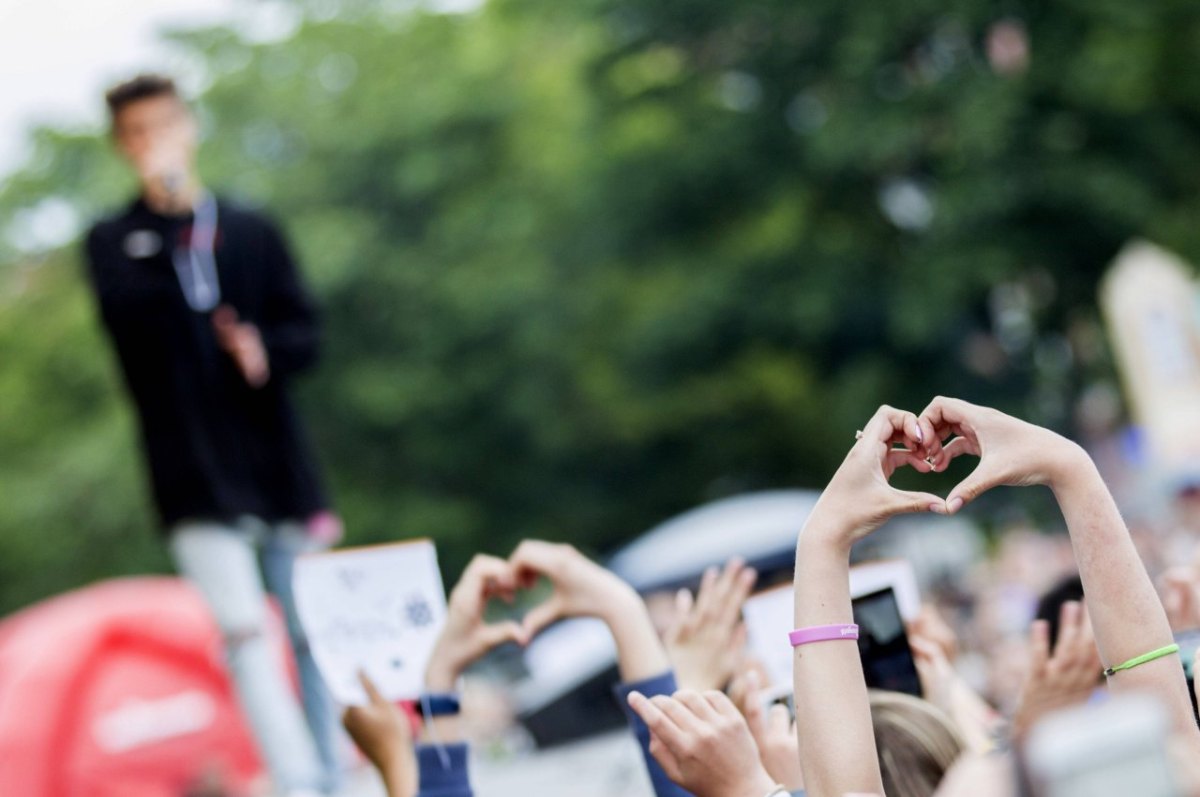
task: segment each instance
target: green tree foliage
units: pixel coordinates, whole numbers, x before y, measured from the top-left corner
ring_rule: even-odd
[[[1077,392],[1109,375],[1093,297],[1099,273],[1125,239],[1138,234],[1200,258],[1200,74],[1190,67],[1200,38],[1200,6],[1185,1],[850,4],[829,1],[495,0],[474,13],[389,12],[350,2],[308,17],[288,40],[262,45],[225,28],[175,34],[176,45],[204,65],[202,172],[220,191],[267,207],[284,222],[326,312],[325,360],[300,393],[353,543],[431,534],[451,571],[477,550],[506,552],[517,538],[538,534],[601,550],[692,504],[746,489],[823,483],[861,422],[882,401],[917,408],[936,392],[989,401],[1066,429]],[[39,130],[32,159],[0,189],[0,219],[6,219],[0,309],[0,612],[100,576],[165,567],[142,482],[133,420],[83,285],[77,245],[33,255],[28,234],[56,212],[88,218],[119,205],[132,188],[101,134]]]

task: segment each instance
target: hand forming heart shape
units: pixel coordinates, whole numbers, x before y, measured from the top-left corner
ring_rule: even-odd
[[[951,515],[987,490],[1000,485],[1024,485],[1048,483],[1071,458],[1066,452],[1073,445],[1054,433],[988,408],[975,406],[964,401],[938,397],[919,415],[885,406],[877,410],[822,495],[818,516],[810,519],[809,525],[845,526],[844,542],[854,542],[897,514],[927,511]],[[890,478],[898,467],[907,465],[922,473],[945,471],[953,459],[968,453],[981,459],[974,471],[953,488],[946,500],[931,493],[899,490],[891,486]]]

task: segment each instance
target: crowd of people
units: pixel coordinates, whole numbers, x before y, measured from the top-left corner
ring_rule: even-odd
[[[545,626],[567,617],[595,617],[606,623],[616,644],[621,682],[615,689],[640,748],[656,796],[767,797],[786,794],[845,795],[1113,794],[1127,786],[1119,773],[1152,766],[1170,788],[1153,794],[1200,794],[1200,733],[1166,608],[1098,471],[1082,447],[1050,431],[960,400],[937,398],[919,415],[883,406],[866,425],[798,535],[795,576],[794,708],[764,700],[763,673],[746,651],[740,609],[754,586],[755,573],[738,561],[706,574],[695,598],[681,596],[679,621],[661,635],[636,591],[567,544],[526,541],[506,560],[479,554],[450,593],[448,619],[426,671],[426,693],[416,707],[425,719],[414,739],[408,718],[367,683],[371,705],[346,709],[343,722],[353,739],[382,775],[390,797],[465,797],[473,793],[468,773],[469,709],[463,715],[455,687],[468,667],[500,644],[526,644]],[[1079,579],[1052,590],[1029,629],[1023,682],[1011,709],[994,708],[955,668],[956,636],[934,611],[927,611],[907,629],[924,696],[867,690],[854,631],[848,571],[850,547],[895,515],[917,512],[953,514],[995,486],[1049,486],[1066,521]],[[1072,735],[1073,724],[1054,730],[1075,706],[1105,705],[1105,730],[1126,750],[1140,749],[1137,720],[1144,712],[1163,719],[1159,759],[1044,762],[1047,749],[1070,750],[1047,733]],[[940,472],[962,455],[979,457],[978,467],[947,496],[897,490],[888,481],[898,467]],[[507,601],[542,578],[551,584],[550,596],[517,622],[488,623],[483,610],[493,597]],[[1182,605],[1193,601],[1195,580],[1176,570],[1163,582],[1177,622],[1190,622]],[[1123,692],[1150,696],[1150,703],[1122,702]]]
[[[597,618],[612,632],[620,676],[616,691],[657,796],[733,797],[885,795],[1126,794],[1133,784],[1147,796],[1200,794],[1200,736],[1174,633],[1200,628],[1200,580],[1186,555],[1144,533],[1140,552],[1097,468],[1082,447],[1050,431],[963,401],[937,398],[919,414],[884,407],[866,424],[798,533],[794,575],[795,631],[777,644],[795,646],[791,704],[771,702],[763,666],[748,655],[741,607],[755,586],[756,573],[739,560],[705,574],[696,595],[680,592],[669,627],[660,627],[635,589],[567,544],[526,540],[507,559],[477,555],[449,595],[448,617],[426,671],[416,737],[407,716],[363,678],[370,703],[345,710],[344,727],[380,773],[390,797],[467,797],[472,709],[458,692],[463,673],[496,647],[527,644],[542,630],[564,618]],[[95,226],[86,239],[90,283],[138,415],[154,496],[169,548],[181,571],[203,593],[222,632],[239,696],[277,788],[293,796],[336,791],[340,767],[333,712],[297,618],[290,584],[296,555],[329,547],[341,535],[288,395],[289,377],[314,361],[319,337],[315,312],[281,234],[267,218],[210,194],[195,172],[197,122],[169,79],[143,75],[108,92],[114,141],[138,179],[140,195],[124,212]],[[923,696],[868,690],[857,644],[848,573],[851,548],[894,516],[912,513],[956,514],[987,491],[1001,485],[1050,487],[1069,529],[1069,547],[1035,534],[1006,534],[997,555],[976,574],[969,601],[928,608],[906,628]],[[265,633],[267,590],[281,598],[300,667],[304,706],[287,688]],[[888,481],[898,468],[940,473],[963,455],[980,458],[977,468],[947,496],[898,490]],[[488,621],[485,609],[493,599],[510,600],[542,581],[549,595],[518,620]],[[1162,575],[1160,596],[1146,567]]]

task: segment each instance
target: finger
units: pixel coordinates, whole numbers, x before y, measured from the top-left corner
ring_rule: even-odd
[[[478,637],[481,643],[489,650],[510,642],[523,646],[527,644],[532,635],[526,627],[513,621],[482,625],[478,631]]]
[[[933,469],[938,472],[944,471],[954,459],[962,455],[981,456],[977,443],[971,438],[960,436],[953,439],[942,448],[940,455],[932,459]]]
[[[740,622],[742,608],[750,593],[757,579],[757,571],[741,564],[737,572],[733,574],[722,601],[718,607],[719,612],[718,621],[723,628],[733,628]]]
[[[680,749],[686,741],[686,737],[683,731],[663,709],[657,697],[653,700],[647,698],[639,692],[635,691],[629,694],[627,701],[631,709],[640,717],[652,734],[672,751]]]
[[[969,423],[971,412],[976,407],[964,401],[940,396],[933,399],[929,405],[920,413],[920,417],[926,419],[935,429],[939,437],[944,438],[947,432],[954,431],[961,434],[960,430]]]
[[[921,428],[923,440],[923,452],[926,459],[936,459],[941,453],[943,446],[942,440],[938,435],[936,429],[930,420],[924,417],[918,416],[917,421]]]
[[[681,695],[689,692],[691,690],[680,690],[671,697],[660,695],[651,698],[651,702],[670,718],[673,725],[683,731],[694,734],[702,730],[704,724],[694,713],[689,705],[680,699]]]
[[[648,749],[650,753],[659,764],[672,782],[678,783],[683,780],[682,770],[674,753],[660,738],[652,733]]]
[[[953,488],[946,501],[946,509],[949,514],[955,514],[967,504],[973,501],[987,491],[1003,482],[1003,477],[995,473],[988,465],[988,460],[984,457],[970,475]]]
[[[526,540],[521,542],[517,548],[509,558],[509,564],[516,570],[524,571],[526,575],[533,574],[541,575],[553,580],[558,571],[562,560],[562,556],[556,545],[538,540]]]
[[[709,566],[704,572],[696,596],[694,616],[706,619],[709,612],[714,603],[714,588],[719,576],[719,570],[714,566]]]
[[[718,579],[714,591],[714,599],[718,609],[724,606],[735,591],[738,580],[745,567],[745,561],[742,557],[734,556],[727,562]]]
[[[914,415],[885,405],[879,408],[865,428],[862,440],[873,445],[883,444],[889,446],[895,443],[903,444],[906,448],[915,449],[923,445],[923,435]]]
[[[531,639],[547,627],[563,617],[564,613],[561,602],[554,597],[530,609],[523,618],[522,625],[527,639]]]
[[[685,706],[695,718],[705,723],[711,724],[719,719],[719,713],[704,695],[692,690],[679,690],[673,695],[674,699]]]
[[[358,669],[358,678],[367,696],[370,703],[374,705],[385,704],[389,702],[378,690],[376,686],[372,680],[363,669]]]
[[[772,735],[787,736],[791,734],[792,720],[788,708],[782,704],[776,703],[771,708],[768,714],[767,721],[767,726]]]
[[[1039,674],[1046,668],[1049,658],[1049,623],[1044,620],[1036,620],[1031,624],[1029,646],[1030,668],[1031,675]]]
[[[715,715],[730,718],[742,719],[741,715],[737,708],[725,693],[719,690],[712,689],[704,691],[700,696],[706,703]]]
[[[1077,647],[1082,613],[1082,607],[1078,601],[1066,601],[1060,608],[1058,634],[1051,657],[1054,660],[1064,660],[1072,657]]]
[[[939,496],[930,493],[898,490],[894,488],[889,488],[886,513],[888,517],[899,514],[930,512],[941,514],[948,514],[946,502]]]
[[[936,658],[938,647],[933,643],[927,639],[910,633],[908,636],[909,645],[914,655],[914,660],[932,662]]]
[[[675,601],[675,609],[679,618],[682,619],[686,618],[690,613],[695,604],[695,600],[690,590],[686,588],[682,588],[676,592]]]
[[[885,466],[885,474],[889,477],[898,467],[908,466],[921,473],[927,473],[934,469],[932,465],[921,456],[905,449],[893,449],[887,452]]]
[[[745,700],[747,690],[746,681],[748,671],[735,673],[728,686],[729,696],[744,714],[746,713]]]
[[[465,582],[473,586],[475,591],[481,592],[490,585],[493,589],[504,590],[510,590],[516,587],[513,569],[509,563],[502,559],[484,554],[476,554],[469,563],[460,582]]]

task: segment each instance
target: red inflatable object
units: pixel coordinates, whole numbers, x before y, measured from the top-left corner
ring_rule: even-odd
[[[39,603],[0,622],[0,796],[23,797],[181,797],[203,782],[223,784],[226,793],[245,793],[262,775],[262,765],[224,665],[222,639],[199,594],[180,578],[148,577],[108,581]],[[278,620],[272,633],[287,647],[282,625]]]

